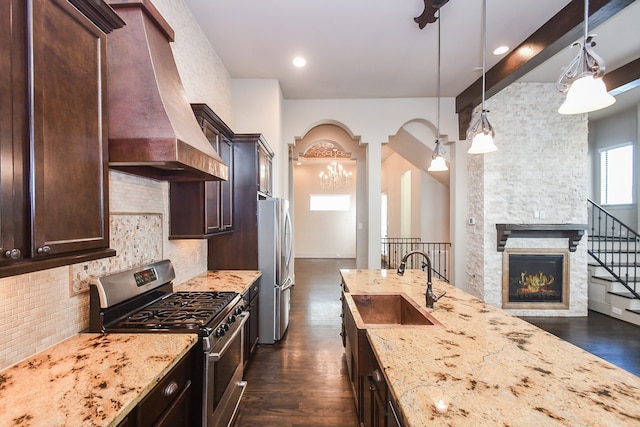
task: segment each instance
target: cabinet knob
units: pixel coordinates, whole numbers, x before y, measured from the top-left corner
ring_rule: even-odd
[[[50,247],[45,245],[46,246],[40,247],[37,250],[38,255],[39,254],[43,254],[45,255],[50,253],[51,252],[51,248]]]
[[[177,391],[179,387],[176,381],[171,381],[170,383],[165,386],[162,392],[164,396],[168,397],[172,395]]]
[[[5,256],[7,257],[15,260],[21,258],[22,253],[21,252],[19,249],[15,248],[14,249],[8,250],[5,252]]]

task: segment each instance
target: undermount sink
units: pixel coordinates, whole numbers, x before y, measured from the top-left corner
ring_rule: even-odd
[[[346,297],[351,299],[358,312],[360,319],[356,318],[354,319],[358,329],[381,328],[403,328],[407,327],[416,328],[441,328],[444,326],[424,309],[417,304],[404,293],[372,293],[368,294],[345,294]]]

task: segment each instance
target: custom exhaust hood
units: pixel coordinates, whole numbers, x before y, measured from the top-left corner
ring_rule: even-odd
[[[109,167],[114,169],[159,180],[176,181],[196,181],[227,180],[228,169],[204,135],[187,100],[169,43],[174,40],[174,32],[157,10],[148,0],[108,0],[109,4],[126,23],[125,27],[110,34],[107,39],[109,128]]]

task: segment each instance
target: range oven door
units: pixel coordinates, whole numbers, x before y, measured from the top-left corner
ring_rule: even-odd
[[[203,411],[204,427],[226,427],[232,424],[235,418],[239,404],[247,384],[243,379],[244,351],[244,326],[250,314],[245,312],[238,316],[232,327],[205,356],[205,376],[203,401],[204,405]]]

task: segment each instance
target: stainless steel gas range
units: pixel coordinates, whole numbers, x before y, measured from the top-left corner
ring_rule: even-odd
[[[243,380],[244,325],[249,316],[242,298],[237,292],[174,292],[172,282],[175,278],[175,272],[171,261],[164,260],[156,263],[95,279],[90,282],[90,332],[121,333],[196,333],[199,339],[194,380],[199,383],[193,385],[201,390],[201,398],[196,399],[196,411],[201,414],[196,424],[208,427],[228,426],[233,424],[236,412],[246,386]]]

